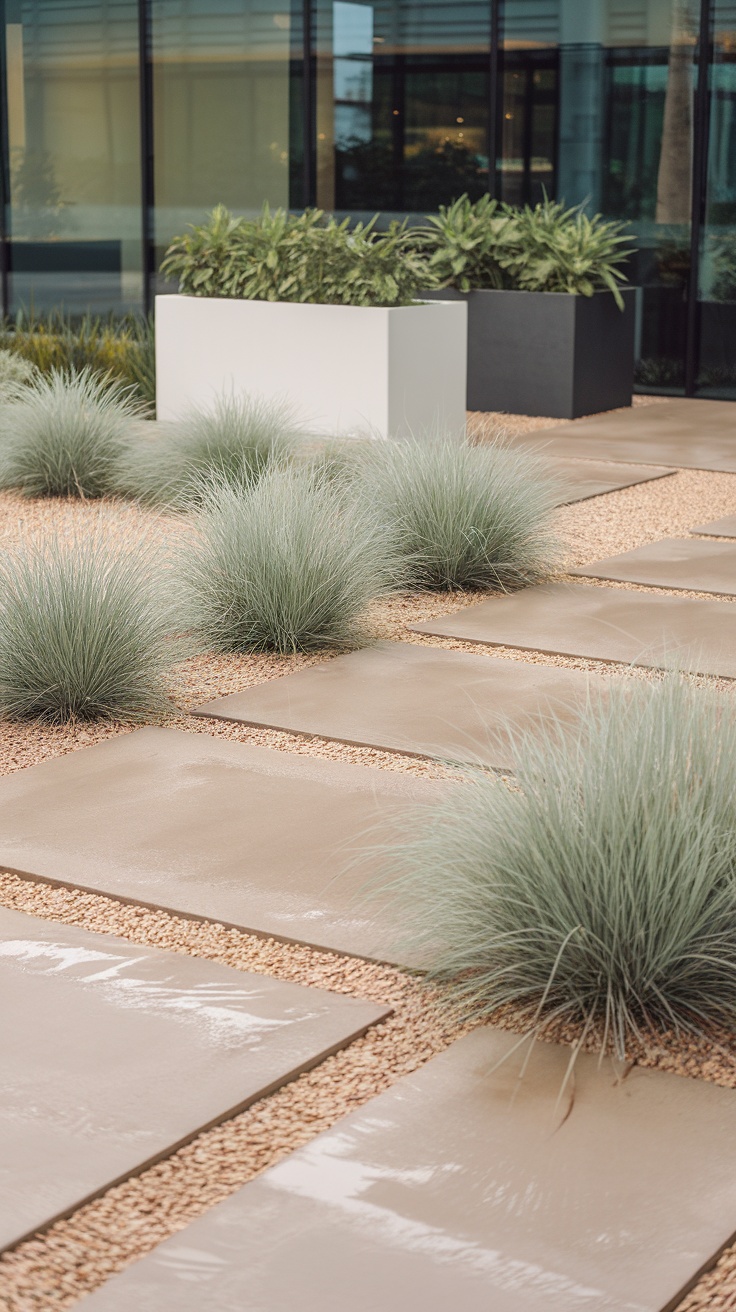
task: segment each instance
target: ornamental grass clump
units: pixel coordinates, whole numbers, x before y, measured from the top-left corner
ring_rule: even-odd
[[[10,718],[34,718],[54,723],[77,719],[137,719],[172,708],[166,694],[166,677],[173,664],[186,654],[177,635],[184,624],[171,580],[166,580],[146,543],[122,541],[114,547],[94,534],[79,540],[33,542],[0,559],[0,713]]]
[[[57,370],[40,378],[24,390],[23,394],[0,411],[0,486],[17,489],[29,496],[62,496],[99,497],[115,491],[121,458],[141,416],[140,405],[132,398],[131,390],[99,378],[88,368],[77,374]]]
[[[123,464],[120,482],[121,489],[142,499],[181,508],[190,506],[209,476],[236,485],[252,482],[272,464],[283,462],[290,458],[299,439],[291,409],[286,405],[248,397],[218,396],[211,408],[194,406],[177,421],[164,425],[151,436],[141,435],[139,440],[131,446]]]
[[[372,443],[363,450],[360,492],[393,539],[406,586],[421,590],[508,590],[539,579],[549,571],[556,551],[550,522],[560,489],[535,456],[505,447],[501,442],[479,446],[451,438]]]
[[[24,390],[36,379],[38,372],[35,366],[29,361],[15,354],[9,350],[0,348],[0,403],[16,399],[23,394]]]
[[[659,1030],[698,1032],[736,1022],[736,813],[733,770],[736,757],[736,719],[729,699],[670,676],[654,686],[627,680],[613,685],[605,699],[592,702],[575,730],[550,720],[541,735],[518,744],[514,787],[478,770],[440,805],[411,821],[396,848],[386,854],[387,869],[401,903],[405,938],[425,959],[433,977],[448,984],[447,998],[465,1016],[489,1020],[500,1007],[511,1008],[526,1030],[539,1033],[561,1022],[623,1059]]]
[[[270,650],[285,653],[353,643],[359,618],[371,600],[388,589],[392,575],[392,557],[383,532],[338,482],[327,480],[308,468],[273,468],[250,486],[237,487],[221,480],[210,481],[200,509],[193,518],[197,531],[196,544],[184,546],[180,570],[194,615],[196,633],[207,647],[224,652]]]

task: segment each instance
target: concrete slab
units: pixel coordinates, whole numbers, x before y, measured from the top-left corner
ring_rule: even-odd
[[[5,1002],[0,1011],[0,1247],[9,1246],[187,1141],[203,1128],[228,1117],[343,1046],[387,1013],[382,1007],[240,971],[181,954],[168,953],[0,908],[0,989]]]
[[[561,482],[564,490],[559,505],[571,504],[633,485],[666,477],[674,473],[674,469],[619,464],[604,461],[569,459],[549,457],[548,463],[551,474]]]
[[[696,539],[664,539],[654,543],[650,543],[613,557],[594,562],[587,566],[569,570],[572,575],[630,582],[656,587],[697,591],[736,596],[736,545],[724,542],[709,542]]]
[[[573,1095],[554,1113],[570,1050],[539,1043],[519,1085],[520,1054],[493,1070],[517,1040],[512,1036],[481,1028],[216,1207],[81,1303],[84,1312],[243,1312],[404,1312],[415,1308],[433,1312],[663,1312],[674,1307],[704,1266],[728,1243],[736,1226],[736,1093],[703,1082],[636,1068],[623,1080],[591,1054],[578,1057]]]
[[[616,411],[543,430],[517,435],[510,439],[513,444],[533,448],[553,457],[615,461],[731,472],[736,472],[736,409],[732,402],[679,398],[671,401]]]
[[[390,958],[394,913],[382,924],[380,900],[366,903],[361,893],[374,872],[370,862],[353,863],[367,833],[372,843],[390,840],[393,821],[409,806],[435,803],[451,785],[319,758],[294,755],[178,730],[149,727],[0,778],[0,867],[205,919],[219,920],[254,932],[369,957]]]
[[[553,711],[563,719],[573,718],[591,686],[606,684],[599,676],[431,647],[384,642],[197,707],[195,713],[409,754],[509,768],[512,761],[510,738],[529,729]]]
[[[694,534],[723,537],[731,537],[736,538],[736,515],[730,515],[721,519],[709,522],[705,524],[693,527],[690,531]]]
[[[408,626],[413,631],[473,642],[661,668],[671,663],[696,672],[736,679],[736,606],[724,602],[658,595],[620,589],[559,583],[525,589],[507,596],[494,597],[447,616]]]

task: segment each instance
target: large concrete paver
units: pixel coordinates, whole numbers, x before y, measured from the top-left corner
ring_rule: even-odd
[[[300,756],[193,733],[151,727],[127,734],[0,779],[0,865],[10,869],[270,935],[364,956],[391,957],[394,926],[392,909],[382,921],[382,901],[364,895],[376,870],[370,858],[355,859],[360,849],[390,840],[394,821],[410,807],[435,804],[452,785],[310,756]]]
[[[529,588],[504,597],[494,597],[447,616],[408,626],[413,631],[481,643],[656,667],[672,665],[710,675],[736,678],[736,607],[728,603],[613,588],[558,583]]]
[[[728,537],[732,537],[736,538],[736,514],[727,516],[721,519],[693,527],[690,531],[694,534],[698,534],[707,536]]]
[[[244,972],[186,955],[166,952],[0,908],[0,1053],[0,1248],[10,1245],[176,1147],[203,1128],[227,1117],[338,1049],[386,1014],[386,1008]]]
[[[729,1241],[736,1223],[736,1093],[699,1081],[636,1068],[623,1079],[592,1055],[579,1056],[572,1088],[555,1107],[569,1058],[569,1049],[538,1043],[524,1078],[517,1082],[522,1055],[508,1056],[516,1036],[480,1028],[204,1215],[80,1304],[84,1312],[244,1312],[409,1312],[461,1312],[662,1312],[673,1307],[706,1263]]]
[[[569,570],[573,575],[629,582],[650,586],[736,596],[736,544],[720,541],[707,541],[692,539],[665,539],[644,545],[616,556],[593,562],[587,566]]]
[[[406,753],[508,768],[512,763],[511,739],[552,713],[570,720],[585,701],[589,688],[605,685],[600,676],[414,644],[384,642],[205,704],[194,713]]]
[[[594,460],[571,459],[550,457],[547,461],[550,474],[561,482],[563,490],[559,502],[560,506],[570,504],[638,484],[663,478],[673,474],[675,470],[661,467],[648,467],[634,464],[630,465]]]
[[[612,412],[544,430],[515,435],[510,439],[513,444],[538,450],[552,457],[618,461],[637,464],[656,465],[730,472],[736,472],[736,409],[732,402],[679,398],[671,401]]]

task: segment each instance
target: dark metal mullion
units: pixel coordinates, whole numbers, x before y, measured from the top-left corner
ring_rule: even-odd
[[[152,285],[154,236],[153,223],[155,196],[153,106],[153,84],[151,0],[138,0],[139,74],[140,162],[141,192],[141,245],[143,284],[143,308],[146,315],[152,312],[154,290]]]
[[[7,17],[5,0],[0,0],[0,149],[2,157],[0,165],[0,299],[3,321],[8,317],[10,306],[9,275],[9,245],[8,212],[11,200],[10,177],[8,106],[7,83],[7,34],[6,27]]]
[[[303,188],[302,202],[304,209],[316,203],[316,126],[315,103],[315,68],[313,0],[302,0],[302,34],[303,46],[302,69]]]
[[[503,0],[490,0],[490,34],[489,71],[489,88],[487,145],[488,153],[488,190],[491,196],[497,196],[498,179],[497,163],[501,147],[500,134],[502,119],[502,65],[501,52],[502,8]]]
[[[699,325],[698,303],[701,241],[707,192],[707,175],[709,144],[710,108],[710,67],[713,41],[712,24],[714,0],[701,0],[698,44],[697,81],[694,116],[691,216],[690,264],[687,288],[685,375],[685,395],[694,396],[699,362]]]

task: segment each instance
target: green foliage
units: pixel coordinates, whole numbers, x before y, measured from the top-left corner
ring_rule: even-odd
[[[426,227],[413,230],[411,237],[417,249],[427,255],[429,271],[444,286],[452,286],[463,292],[479,289],[499,289],[511,285],[498,259],[513,226],[516,211],[485,194],[474,204],[466,193],[448,206],[440,206],[438,214],[428,216]]]
[[[427,258],[429,272],[443,286],[453,286],[462,291],[503,288],[544,292],[558,292],[591,296],[599,289],[609,289],[622,309],[624,304],[618,287],[627,280],[621,266],[631,253],[626,244],[625,225],[605,220],[598,214],[588,217],[581,207],[570,208],[546,198],[535,206],[517,209],[484,196],[473,204],[466,194],[428,218],[427,224],[411,233],[412,246]]]
[[[217,206],[205,224],[192,227],[191,232],[173,241],[161,266],[161,273],[179,280],[179,291],[194,295],[275,301],[366,306],[393,306],[410,304],[427,279],[426,264],[408,247],[406,225],[394,223],[385,234],[375,231],[376,220],[351,227],[349,219],[339,223],[318,210],[308,210],[297,216],[266,206],[257,220],[232,217],[223,206]]]
[[[195,630],[208,647],[221,651],[273,650],[284,653],[351,643],[356,637],[356,621],[372,599],[387,588],[390,575],[390,554],[383,536],[370,515],[362,511],[338,483],[326,481],[307,468],[271,468],[252,486],[239,488],[220,480],[210,480],[207,496],[195,517],[197,542],[183,547],[180,569],[195,618]]]
[[[130,314],[120,319],[65,315],[59,311],[42,316],[20,314],[13,323],[7,323],[0,335],[0,346],[27,361],[45,375],[57,371],[78,372],[88,369],[100,377],[133,388],[137,399],[152,412],[155,405],[155,377],[153,320]]]
[[[424,956],[434,977],[448,983],[450,1002],[468,1016],[487,1019],[500,1007],[511,1005],[533,1032],[560,1020],[581,1026],[621,1057],[656,1028],[696,1030],[721,1021],[732,1028],[736,1020],[736,833],[733,774],[736,751],[736,722],[730,700],[671,676],[654,686],[629,680],[613,683],[605,699],[592,702],[577,729],[547,720],[540,735],[517,744],[515,787],[479,770],[439,805],[408,820],[406,831],[384,857],[399,902],[407,941]]]
[[[115,490],[122,453],[141,414],[128,389],[96,377],[88,368],[76,375],[55,371],[40,377],[0,411],[0,486],[16,488],[30,496],[67,495],[99,497]]]
[[[466,441],[429,439],[372,443],[361,450],[360,492],[384,525],[396,547],[403,579],[411,587],[421,589],[511,589],[535,580],[548,571],[555,552],[550,521],[559,490],[535,456],[504,447],[502,443],[473,445]]]
[[[255,399],[224,396],[217,398],[213,409],[193,407],[180,420],[164,425],[150,436],[142,430],[138,440],[132,443],[123,463],[120,482],[121,490],[145,500],[186,508],[197,497],[203,479],[211,476],[235,485],[252,482],[272,463],[284,461],[289,457],[297,440],[292,414],[287,406]]]
[[[74,718],[137,718],[170,708],[165,685],[166,672],[184,653],[170,635],[182,626],[170,580],[166,582],[148,547],[137,540],[114,547],[95,536],[65,543],[54,537],[40,544],[32,543],[0,559],[0,710],[5,716],[60,722]]]
[[[10,400],[21,396],[25,388],[37,378],[37,370],[30,362],[5,349],[0,348],[0,401]]]

